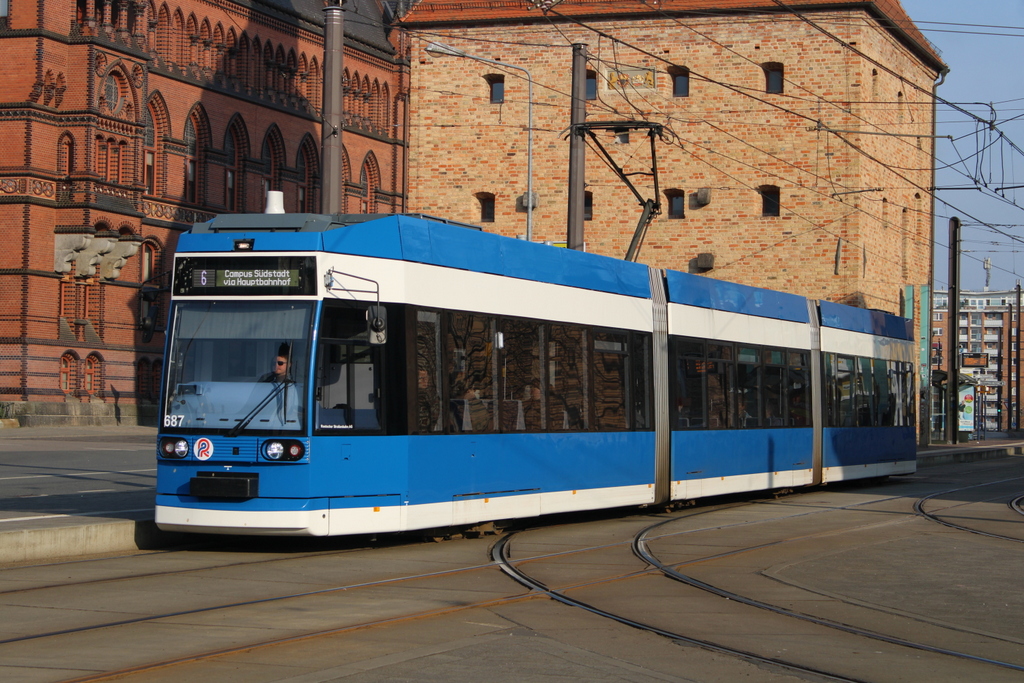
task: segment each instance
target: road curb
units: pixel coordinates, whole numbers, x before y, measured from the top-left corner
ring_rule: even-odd
[[[0,532],[0,546],[3,550],[0,562],[7,563],[34,562],[92,555],[157,549],[196,542],[195,535],[164,532],[158,529],[153,520],[106,520],[67,526],[16,530]]]
[[[919,468],[954,463],[965,463],[1011,456],[1016,456],[1024,454],[1024,447],[1016,445],[990,448],[951,449],[947,452],[938,452],[918,453],[917,462]]]

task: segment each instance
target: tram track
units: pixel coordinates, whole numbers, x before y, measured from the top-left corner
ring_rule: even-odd
[[[713,519],[667,535],[715,533],[747,529],[759,524],[785,523],[829,513],[862,509],[881,504],[890,505],[906,496],[877,496],[847,505],[831,506],[812,500],[786,500],[782,502],[765,499],[746,500],[690,509],[637,531],[632,542],[625,540],[584,546],[524,557],[513,563],[508,559],[511,540],[535,530],[563,536],[562,526],[572,539],[572,525],[552,524],[535,526],[503,538],[494,545],[488,563],[463,565],[442,571],[398,576],[372,581],[347,583],[320,589],[207,606],[51,631],[0,640],[0,645],[9,646],[35,641],[59,648],[62,638],[110,629],[134,628],[147,623],[180,622],[183,616],[195,617],[219,613],[244,615],[249,610],[307,600],[315,601],[335,595],[354,595],[360,591],[434,580],[467,582],[457,577],[499,569],[509,576],[514,576],[502,565],[544,561],[645,545],[651,536],[670,522],[680,522],[718,513],[733,515],[765,505],[800,506],[811,509],[788,510],[782,514],[748,519]],[[584,601],[568,595],[560,598],[555,595],[605,584],[628,585],[629,580],[641,580],[663,575],[662,562],[648,552],[654,563],[641,552],[635,556],[645,565],[624,571],[605,572],[565,586],[524,583],[517,578],[516,586],[528,586],[529,592],[504,590],[502,595],[480,600],[466,599],[455,605],[435,609],[409,610],[386,617],[327,627],[250,641],[238,646],[211,648],[202,652],[186,653],[156,661],[71,679],[79,683],[105,680],[277,646],[379,626],[386,626],[411,620],[426,620],[461,611],[480,608],[491,609],[544,597],[585,609]],[[672,640],[714,652],[820,680],[847,681],[864,681],[872,678],[789,660],[785,657],[766,656],[740,647],[732,647],[676,629],[654,626],[650,631]],[[1001,666],[1018,673],[1024,668],[1015,664],[965,653],[957,653],[879,634],[846,630],[848,634],[866,638],[876,637],[890,645],[909,647],[932,656],[963,655],[965,661],[978,666]],[[180,570],[172,575],[199,575],[205,571],[249,565],[256,569],[279,565],[278,572],[289,561],[341,556],[358,548],[347,548],[340,551],[287,556],[201,568]],[[693,564],[712,562],[728,555],[748,554],[812,539],[811,534],[797,534],[771,541],[692,559]],[[890,518],[821,533],[833,535],[893,524],[894,518]],[[732,593],[717,595],[737,604],[757,600]],[[644,627],[643,621],[620,615],[617,621],[637,628]],[[598,604],[591,613],[614,618],[616,610],[602,610]],[[7,595],[47,589],[39,587],[7,591]],[[148,574],[104,580],[111,581],[149,578]],[[819,619],[815,625],[835,629],[835,625]],[[899,521],[913,520],[916,516],[907,511]],[[802,618],[791,613],[777,615],[786,618]],[[918,500],[928,500],[944,493],[940,492]],[[81,583],[86,586],[104,582],[100,580]],[[57,588],[68,588],[70,584],[59,584]],[[114,630],[111,638],[122,632]]]
[[[985,482],[968,486],[952,488],[932,494],[919,499],[914,506],[915,512],[928,520],[946,527],[990,538],[1008,541],[1015,543],[1024,543],[1024,537],[1014,536],[988,531],[975,527],[950,521],[937,512],[930,512],[924,508],[928,502],[953,494],[989,486],[994,486],[1019,481],[1024,477],[1016,477],[990,482]],[[1006,494],[1000,494],[983,501],[971,501],[948,505],[941,510],[945,512],[962,508],[982,502],[991,502],[995,500],[1006,500]],[[1012,494],[1016,497],[1006,501],[1007,506],[1018,513],[1024,515],[1021,505],[1024,496]]]
[[[327,588],[243,601],[233,602],[186,610],[149,615],[136,618],[113,621],[5,639],[0,639],[0,645],[24,642],[78,633],[90,632],[117,627],[159,621],[177,617],[197,615],[220,611],[256,606],[327,595],[348,591],[391,585],[402,582],[428,579],[449,576],[488,568],[490,563],[425,574],[404,576],[375,581]],[[518,599],[519,596],[513,596],[509,599]],[[310,638],[320,632],[310,634]]]
[[[533,578],[513,565],[508,554],[508,542],[512,539],[512,534],[501,538],[492,549],[492,557],[499,568],[517,582],[526,587],[539,592],[560,603],[585,610],[598,616],[679,642],[700,647],[716,653],[740,657],[749,661],[783,668],[788,671],[818,676],[827,680],[851,683],[867,683],[862,679],[840,676],[812,667],[803,666],[776,658],[767,657],[745,650],[727,647],[708,640],[688,636],[679,632],[665,629],[603,609],[589,602],[573,598],[561,591],[550,588],[543,583]]]
[[[715,586],[682,573],[657,558],[648,547],[647,538],[659,528],[684,518],[677,517],[655,523],[638,532],[632,542],[633,553],[646,564],[671,579],[726,600],[769,612],[773,614],[899,647],[944,657],[950,657],[972,664],[995,667],[1014,672],[1024,672],[1024,665],[900,637],[788,609]],[[676,630],[668,629],[606,609],[587,601],[566,594],[570,592],[593,586],[595,581],[554,588],[531,576],[511,561],[509,547],[512,535],[502,539],[492,552],[492,557],[502,570],[516,581],[557,601],[624,624],[681,642],[760,663],[785,668],[791,671],[825,677],[831,680],[861,680],[845,674],[774,657],[766,657],[757,653],[701,638]],[[691,560],[686,564],[698,564],[734,555],[764,550],[782,544],[809,540],[804,536],[750,546]],[[982,634],[969,629],[952,629],[975,638],[983,636],[992,640],[1001,640],[989,634]],[[849,509],[863,504],[830,510],[817,510],[800,513],[785,518]],[[535,556],[519,560],[518,564],[537,561],[543,558]],[[915,503],[915,512],[924,501],[941,493],[926,496]],[[827,532],[828,534],[847,533],[865,528]],[[1019,645],[1019,641],[1002,641],[1012,645]],[[681,532],[691,534],[702,530],[698,529]],[[640,576],[646,572],[638,571],[631,576]],[[630,577],[620,576],[616,580]],[[775,518],[766,521],[780,521]]]

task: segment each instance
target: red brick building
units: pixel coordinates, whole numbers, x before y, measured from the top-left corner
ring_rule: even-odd
[[[262,212],[267,189],[284,191],[286,211],[319,211],[320,126],[323,4],[314,0],[211,1],[177,0],[8,0],[0,28],[0,225],[9,246],[0,255],[0,417],[20,416],[23,424],[133,422],[155,399],[162,360],[163,334],[143,337],[139,321],[153,304],[166,314],[165,294],[143,302],[141,290],[163,288],[179,232],[220,212]],[[404,211],[404,127],[408,71],[398,39],[387,27],[386,7],[376,0],[348,0],[346,7],[344,169],[345,212]]]
[[[646,120],[665,127],[656,145],[661,211],[647,233],[638,260],[651,264],[920,318],[920,288],[931,281],[933,86],[946,67],[895,0],[868,2],[821,0],[719,2],[715,0],[508,2],[420,0],[402,19],[411,47],[410,206],[416,210],[476,222],[505,235],[524,235],[527,157],[528,73],[533,82],[533,185],[539,201],[533,220],[534,239],[565,241],[566,229],[572,43],[588,44],[587,122]],[[586,151],[586,250],[622,258],[625,254],[641,211],[638,200],[591,148]],[[626,173],[651,173],[652,163],[645,130],[597,132]],[[650,175],[632,175],[641,193],[654,198]],[[488,62],[426,49],[433,41]]]

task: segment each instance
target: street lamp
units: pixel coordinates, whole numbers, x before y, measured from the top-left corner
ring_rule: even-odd
[[[425,49],[429,54],[444,56],[462,57],[507,68],[515,69],[524,72],[528,83],[528,138],[527,161],[527,189],[525,202],[527,217],[527,229],[526,238],[528,242],[533,240],[533,221],[532,217],[533,205],[533,171],[532,167],[533,149],[532,102],[532,78],[529,71],[525,68],[473,55],[447,45],[431,42]]]

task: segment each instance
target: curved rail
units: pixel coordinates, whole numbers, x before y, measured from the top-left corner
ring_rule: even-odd
[[[1024,672],[1023,666],[911,641],[896,637],[791,610],[747,597],[706,583],[681,573],[663,563],[651,554],[647,545],[646,536],[655,529],[674,520],[664,520],[643,530],[636,535],[633,542],[633,553],[643,561],[656,568],[667,577],[703,591],[746,605],[784,616],[891,644],[928,652]]]
[[[792,671],[816,675],[830,680],[851,683],[864,683],[860,680],[834,674],[816,668],[800,665],[742,650],[691,637],[631,619],[602,609],[549,588],[539,581],[527,575],[512,564],[508,551],[508,543],[515,534],[504,535],[492,548],[492,558],[500,569],[518,583],[533,590],[542,592],[551,598],[563,604],[583,609],[591,613],[617,622],[622,624],[717,653],[740,657],[754,662],[776,666]]]
[[[1022,501],[1024,501],[1024,495],[1023,495],[1016,498],[1008,503],[1009,507],[1019,514],[1024,515],[1024,507],[1022,507]]]
[[[945,490],[918,499],[914,505],[915,512],[926,519],[947,527],[987,537],[1019,543],[1024,543],[1024,539],[1020,538],[987,532],[950,522],[924,510],[924,504],[929,500],[948,494],[981,487],[1021,480],[1021,476],[1007,479]],[[1019,507],[1014,508],[1013,503],[1019,503],[1023,496],[1011,502],[1010,507],[1024,514]]]

